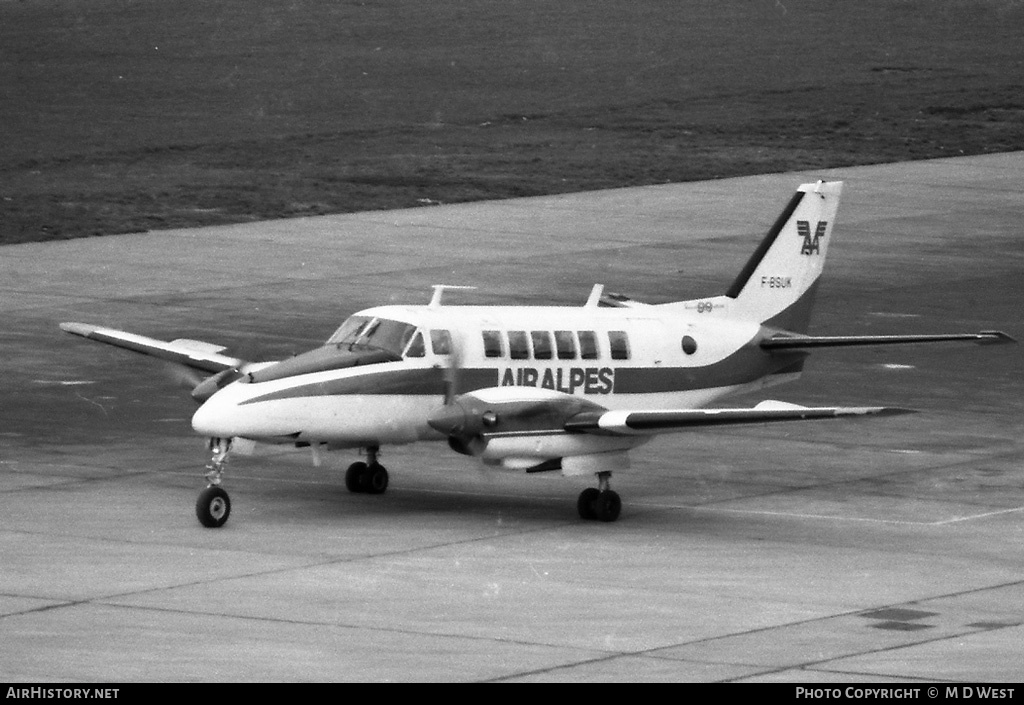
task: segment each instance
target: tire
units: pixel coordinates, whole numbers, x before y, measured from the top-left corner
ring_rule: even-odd
[[[366,475],[368,467],[366,463],[362,462],[356,462],[348,467],[345,476],[345,480],[346,488],[351,492],[356,493],[360,493],[365,491],[364,479]]]
[[[387,489],[389,482],[389,476],[387,470],[382,466],[378,464],[374,464],[367,469],[364,476],[364,491],[370,494],[383,494]]]
[[[621,499],[617,493],[611,490],[607,490],[603,492],[600,492],[598,497],[594,502],[594,512],[598,520],[605,522],[613,522],[617,520],[621,511]]]
[[[209,486],[199,494],[196,504],[196,514],[199,521],[205,528],[220,528],[227,520],[230,514],[231,506],[230,500],[227,492],[219,486]]]
[[[596,501],[601,493],[595,488],[587,488],[580,493],[578,500],[577,507],[580,518],[586,520],[595,520],[597,517],[594,507]]]

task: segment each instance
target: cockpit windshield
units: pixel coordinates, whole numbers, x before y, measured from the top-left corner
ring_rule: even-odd
[[[400,356],[406,348],[416,332],[416,327],[406,323],[374,317],[362,316],[351,316],[341,326],[327,341],[327,345],[357,347],[368,347],[381,349]]]

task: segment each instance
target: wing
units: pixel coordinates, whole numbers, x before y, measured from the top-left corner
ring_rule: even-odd
[[[610,410],[591,401],[556,391],[526,387],[502,387],[479,390],[456,397],[434,412],[427,420],[428,425],[455,441],[452,448],[473,455],[472,448],[495,438],[534,438],[586,434],[613,436],[651,435],[700,427],[872,416],[892,416],[914,412],[896,407],[808,407],[777,401],[764,401],[752,408],[634,410]]]
[[[913,410],[894,407],[807,407],[775,401],[765,401],[752,408],[664,410],[647,410],[586,411],[572,417],[565,422],[564,431],[571,433],[584,433],[604,435],[651,435],[700,427],[723,425],[754,424],[775,422],[871,416],[891,416],[913,413]]]
[[[1010,344],[1018,341],[1002,331],[982,331],[978,333],[968,333],[925,335],[838,336],[808,336],[788,334],[779,334],[761,341],[759,346],[767,351],[811,349],[829,347],[867,346],[880,345],[925,343],[959,341],[968,341],[980,344]]]
[[[178,339],[168,342],[109,328],[79,323],[60,323],[61,329],[68,333],[179,364],[197,370],[208,373],[217,373],[230,369],[238,369],[249,364],[245,360],[220,354],[226,348],[212,344],[188,339]]]

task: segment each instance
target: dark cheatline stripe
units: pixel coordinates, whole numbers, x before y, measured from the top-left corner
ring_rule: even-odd
[[[756,347],[745,346],[722,361],[704,367],[682,368],[632,368],[620,367],[615,370],[614,387],[615,394],[636,394],[687,391],[749,383],[773,374],[801,372],[806,355],[802,353],[766,355]]]
[[[446,386],[444,370],[437,368],[420,368],[403,370],[377,371],[367,374],[302,385],[255,397],[241,403],[246,404],[282,399],[322,396],[365,395],[390,395],[435,396],[443,398]],[[459,393],[497,386],[499,372],[495,369],[465,369],[458,372]]]
[[[690,368],[619,367],[614,370],[614,393],[619,394],[642,394],[686,391],[750,383],[769,375],[801,372],[807,353],[800,351],[767,353],[752,342],[724,360],[707,366]],[[445,370],[433,368],[381,371],[317,383],[307,384],[254,397],[243,404],[281,399],[323,396],[357,395],[402,395],[443,397],[445,390]],[[474,368],[459,371],[458,393],[499,386],[499,369]]]

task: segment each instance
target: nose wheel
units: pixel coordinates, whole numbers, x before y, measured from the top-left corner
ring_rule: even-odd
[[[207,471],[206,477],[209,483],[207,487],[199,494],[196,504],[196,514],[199,521],[206,528],[218,528],[226,522],[230,514],[231,506],[230,499],[227,492],[220,486],[231,445],[231,439],[210,438],[209,447],[211,454],[211,458],[206,467]]]
[[[581,518],[587,520],[597,520],[605,522],[612,522],[617,520],[620,514],[622,504],[620,496],[614,491],[610,489],[610,473],[604,472],[598,474],[599,482],[599,488],[589,488],[583,491],[579,496],[577,504],[578,513]]]
[[[209,486],[200,493],[196,503],[196,515],[202,525],[209,528],[216,528],[222,526],[227,520],[230,514],[231,506],[230,499],[227,492],[219,486]]]

